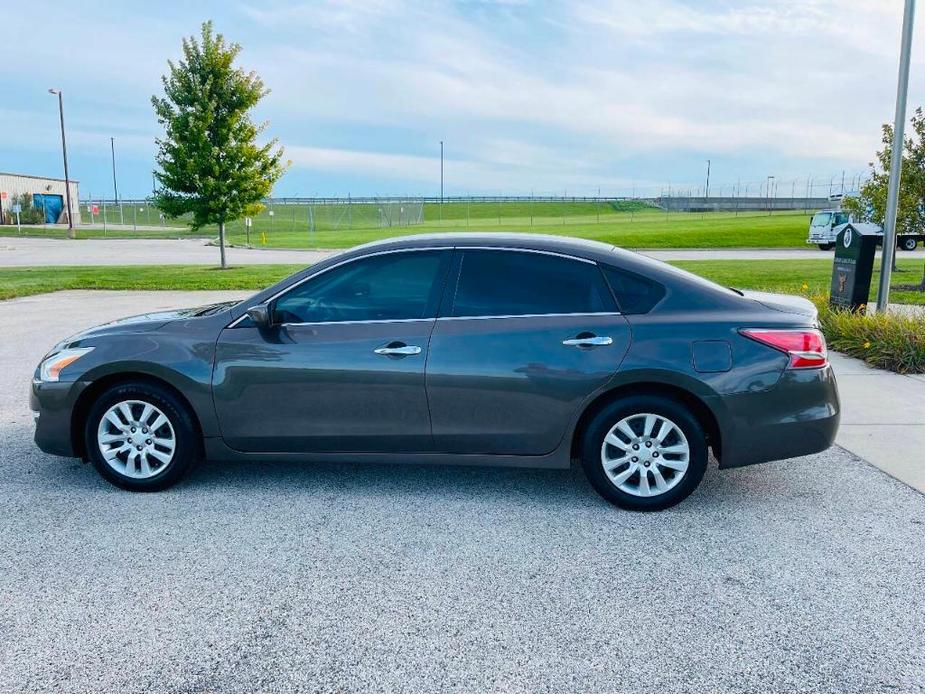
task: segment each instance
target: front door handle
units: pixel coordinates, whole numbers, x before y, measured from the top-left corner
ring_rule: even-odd
[[[375,349],[374,353],[378,355],[391,356],[407,356],[420,354],[422,350],[421,346],[409,345],[399,342],[392,342],[387,345]]]
[[[608,336],[583,336],[564,340],[563,340],[562,344],[566,346],[585,347],[607,346],[613,344],[613,339]]]

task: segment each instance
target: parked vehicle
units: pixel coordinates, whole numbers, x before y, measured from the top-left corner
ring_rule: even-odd
[[[834,248],[837,235],[844,224],[855,221],[851,215],[844,211],[832,209],[818,211],[811,219],[807,243],[817,245],[821,250],[828,251]],[[903,250],[912,251],[917,247],[919,241],[925,241],[925,234],[899,234],[897,238],[897,247]],[[878,228],[882,235],[882,228]]]
[[[610,502],[635,510],[660,510],[684,500],[702,480],[711,450],[723,469],[813,453],[831,446],[839,421],[838,392],[813,304],[802,298],[727,289],[663,263],[601,243],[566,238],[510,234],[443,234],[395,239],[359,247],[316,264],[241,302],[139,316],[94,328],[58,343],[36,368],[31,395],[38,447],[52,454],[84,457],[111,483],[133,491],[157,491],[177,482],[197,459],[428,462],[565,468],[577,457],[595,489]]]

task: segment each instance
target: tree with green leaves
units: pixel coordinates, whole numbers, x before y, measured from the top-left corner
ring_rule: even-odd
[[[162,77],[164,96],[153,96],[152,103],[159,123],[164,127],[165,136],[157,139],[155,204],[169,217],[191,214],[193,230],[208,224],[218,224],[222,269],[227,267],[225,255],[225,224],[232,220],[257,214],[262,208],[261,201],[267,197],[285,169],[282,149],[275,138],[262,145],[256,141],[268,123],[254,123],[248,114],[269,91],[257,75],[234,66],[234,61],[242,49],[238,43],[227,43],[222,35],[213,33],[212,22],[202,24],[200,40],[193,37],[183,40],[183,59],[177,63],[168,60],[169,73]]]
[[[920,106],[915,111],[911,119],[911,133],[904,142],[896,227],[897,233],[925,233],[925,116]],[[876,161],[870,163],[871,177],[861,188],[858,196],[846,198],[844,208],[860,219],[868,219],[882,226],[885,220],[893,139],[893,127],[885,123],[882,127],[883,149],[876,153]]]

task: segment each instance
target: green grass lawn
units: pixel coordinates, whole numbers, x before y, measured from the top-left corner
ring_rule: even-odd
[[[343,248],[391,236],[448,231],[509,231],[568,235],[599,240],[629,248],[660,248],[805,247],[810,213],[796,212],[758,213],[666,213],[637,202],[630,201],[614,205],[589,202],[570,202],[454,203],[425,205],[422,224],[379,227],[379,214],[372,205],[316,205],[310,215],[308,205],[275,205],[255,217],[249,235],[241,219],[231,223],[226,228],[229,243],[278,248]],[[217,237],[217,229],[209,226],[193,233],[180,225],[151,231],[78,230],[78,238],[120,237],[159,238]],[[23,231],[30,236],[66,237],[65,230],[23,227]],[[0,235],[16,236],[16,227],[2,226]],[[314,231],[309,227],[312,219],[316,222]]]
[[[257,290],[269,285],[302,268],[298,265],[266,265],[237,267],[223,271],[207,266],[171,266],[51,267],[0,268],[0,300],[63,289],[160,289],[169,290],[224,289]],[[831,275],[831,259],[821,258],[817,260],[762,260],[678,261],[673,264],[725,285],[740,288],[809,295],[827,293]],[[921,281],[923,269],[920,260],[900,259],[898,272],[893,274],[893,284],[916,284]],[[892,291],[891,300],[898,303],[925,304],[925,292]],[[875,296],[879,275],[875,273],[871,299]]]
[[[283,265],[256,265],[231,268],[223,271],[211,266],[195,266],[169,265],[165,266],[75,266],[4,268],[0,269],[0,299],[5,299],[67,289],[196,290],[259,290],[299,270],[303,266]]]

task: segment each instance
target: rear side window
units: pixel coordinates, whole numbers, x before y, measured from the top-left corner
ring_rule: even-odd
[[[626,314],[640,314],[649,312],[665,295],[665,288],[661,284],[630,272],[607,266],[600,266],[617,300],[620,311]]]
[[[541,253],[501,250],[468,250],[463,252],[455,297],[450,315],[460,317],[612,312],[617,308],[596,264]]]

